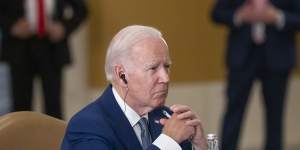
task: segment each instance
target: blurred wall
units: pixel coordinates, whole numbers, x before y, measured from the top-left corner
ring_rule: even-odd
[[[171,78],[173,82],[182,82],[209,81],[220,80],[224,78],[225,71],[224,58],[224,51],[226,35],[226,29],[222,26],[218,26],[212,23],[210,16],[211,8],[214,2],[213,0],[192,0],[186,1],[162,0],[128,0],[124,1],[114,0],[89,0],[90,11],[89,38],[89,52],[88,57],[89,71],[89,85],[93,87],[103,87],[106,83],[103,68],[106,49],[114,34],[122,28],[128,25],[137,24],[153,26],[162,31],[170,47],[173,64],[172,69]]]
[[[173,66],[171,76],[172,80],[176,82],[192,82],[197,81],[222,79],[224,72],[223,59],[224,29],[218,28],[210,22],[210,8],[212,4],[213,0],[192,0],[188,1],[160,0],[143,1],[139,0],[128,0],[124,1],[112,0],[90,0],[91,16],[90,15],[89,39],[90,52],[88,56],[90,65],[89,69],[90,85],[97,87],[105,85],[105,79],[103,71],[103,67],[106,49],[113,35],[119,30],[127,25],[138,24],[153,26],[162,31],[170,47]]]

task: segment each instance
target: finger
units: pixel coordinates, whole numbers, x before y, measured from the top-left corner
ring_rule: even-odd
[[[180,119],[192,119],[196,118],[196,114],[191,111],[187,111],[182,113],[181,113],[177,115],[177,118]]]
[[[188,137],[192,138],[196,133],[196,128],[195,127],[191,127],[187,129],[187,133],[188,132],[190,136]]]
[[[182,105],[176,104],[178,105],[174,105],[170,107],[171,110],[176,113],[180,113],[185,112],[191,110],[188,106],[184,105]]]
[[[184,123],[187,125],[192,126],[196,126],[201,125],[201,121],[198,119],[194,119],[192,120],[188,120]]]

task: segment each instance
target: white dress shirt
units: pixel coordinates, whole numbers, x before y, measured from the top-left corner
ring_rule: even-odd
[[[36,33],[37,31],[38,17],[37,0],[25,0],[24,6],[25,14],[26,17],[29,22],[30,29],[34,32]],[[45,15],[46,25],[47,27],[47,22],[48,20],[49,22],[53,15],[55,7],[55,0],[44,0]]]
[[[118,104],[125,115],[133,128],[137,136],[140,143],[141,143],[141,130],[137,124],[141,117],[128,105],[126,103],[120,96],[117,92],[114,87],[112,87],[112,91],[115,98]],[[162,133],[161,133],[158,138],[154,140],[153,144],[162,150],[182,150],[179,144],[174,140],[170,137]],[[144,115],[146,116],[142,116],[148,119],[148,114]]]

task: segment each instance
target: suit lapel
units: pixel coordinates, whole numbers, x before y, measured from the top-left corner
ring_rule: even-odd
[[[142,150],[142,148],[134,131],[131,125],[119,106],[116,101],[113,95],[111,86],[109,86],[105,91],[102,96],[100,101],[103,112],[107,117],[106,119],[115,132],[115,136],[116,135],[118,139],[126,149],[132,150],[133,149],[138,150]]]
[[[153,142],[161,133],[162,127],[163,127],[159,122],[160,119],[163,118],[162,114],[161,109],[156,109],[158,110],[155,110],[149,113],[149,123],[150,133],[152,137]]]

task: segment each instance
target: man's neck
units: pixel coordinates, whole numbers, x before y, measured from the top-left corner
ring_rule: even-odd
[[[130,89],[127,88],[127,89],[120,86],[114,85],[113,83],[113,86],[118,94],[126,104],[132,108],[139,116],[143,116],[152,110],[152,108],[143,106],[139,104],[137,100],[133,100],[130,96]]]

